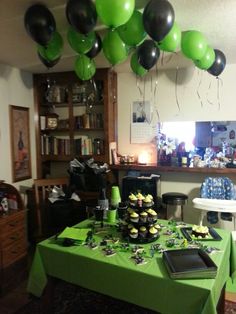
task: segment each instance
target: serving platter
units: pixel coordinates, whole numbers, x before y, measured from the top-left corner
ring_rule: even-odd
[[[193,235],[192,234],[192,227],[183,227],[179,229],[181,230],[181,232],[185,238],[189,241],[214,241],[218,241],[222,240],[221,236],[218,234],[216,230],[211,227],[209,227],[209,236],[208,234],[205,238],[201,237],[197,237]]]
[[[217,267],[207,253],[201,249],[193,248],[195,249],[187,249],[169,250],[163,252],[163,259],[170,277],[174,279],[201,278],[215,278],[217,271]]]

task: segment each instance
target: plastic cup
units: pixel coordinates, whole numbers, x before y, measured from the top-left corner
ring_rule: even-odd
[[[111,193],[111,205],[116,206],[118,205],[121,200],[121,198],[119,188],[118,186],[112,186]]]
[[[117,210],[115,209],[111,209],[113,210],[108,210],[107,213],[107,222],[110,223],[115,223],[116,221]]]

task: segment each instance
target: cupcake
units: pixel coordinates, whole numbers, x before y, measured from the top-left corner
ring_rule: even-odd
[[[159,232],[161,229],[161,228],[160,224],[156,223],[155,222],[154,226]]]
[[[136,223],[139,221],[139,216],[136,212],[132,212],[129,217],[130,217],[130,221]]]
[[[137,198],[132,192],[129,196],[129,201],[131,206],[136,206],[137,204]]]
[[[193,225],[192,230],[192,235],[196,236],[194,237],[205,238],[207,235],[208,237],[209,232],[209,228],[206,226]]]
[[[145,222],[143,223],[147,222],[148,213],[144,211],[142,212],[141,212],[139,216],[140,216],[140,222]]]
[[[147,232],[148,234],[147,228],[145,226],[141,226],[139,230],[139,234],[140,238],[146,238],[147,236]]]
[[[139,193],[136,195],[137,199],[137,205],[140,207],[144,206],[143,205],[143,201],[145,197],[140,193]]]
[[[150,198],[153,203],[153,196],[150,194],[145,195]]]
[[[155,227],[151,227],[149,230],[149,237],[154,239],[155,238],[159,237],[158,236],[158,231]]]
[[[134,239],[136,239],[138,236],[138,230],[137,229],[133,227],[129,232],[129,236]]]
[[[129,223],[127,227],[129,231],[130,230],[134,227],[134,225],[130,223],[130,225]]]
[[[146,212],[148,212],[148,221],[151,223],[155,222],[157,219],[157,213],[152,209],[150,209]]]
[[[143,200],[143,206],[145,207],[149,207],[153,205],[153,199],[151,195],[147,195]]]
[[[133,213],[135,210],[129,207],[128,208],[127,210],[129,214]]]

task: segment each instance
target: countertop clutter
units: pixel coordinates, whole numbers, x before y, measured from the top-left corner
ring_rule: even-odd
[[[206,173],[227,174],[236,174],[236,168],[219,168],[199,167],[184,167],[166,166],[162,166],[157,164],[151,163],[152,164],[147,164],[143,165],[139,164],[123,164],[111,165],[110,168],[114,170],[120,171],[125,170],[123,171],[132,170],[151,171],[160,173],[162,172],[166,172],[195,173],[203,173],[208,174]]]

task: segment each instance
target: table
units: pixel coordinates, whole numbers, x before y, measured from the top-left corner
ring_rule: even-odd
[[[236,249],[232,239],[231,233],[225,230],[216,229],[222,239],[221,241],[207,241],[210,246],[218,247],[221,251],[212,254],[211,257],[218,267],[217,275],[215,279],[196,279],[174,280],[170,278],[164,265],[161,254],[155,254],[154,258],[149,258],[147,264],[143,265],[136,265],[130,260],[131,252],[117,252],[116,255],[109,257],[103,255],[101,249],[92,250],[85,246],[78,246],[64,247],[58,244],[53,237],[39,243],[37,246],[30,273],[28,284],[28,292],[40,297],[47,283],[47,276],[51,276],[122,300],[156,311],[163,313],[183,314],[183,312],[194,314],[212,314],[216,313],[216,307],[222,290],[231,273],[232,279],[236,282]],[[91,221],[87,220],[80,223],[78,227],[87,227]],[[166,240],[169,236],[161,235],[157,242]],[[145,250],[149,250],[150,244],[144,244]],[[94,237],[99,241],[105,234]],[[116,229],[111,227],[109,231],[116,233]],[[163,219],[160,223],[167,224]]]

